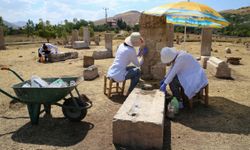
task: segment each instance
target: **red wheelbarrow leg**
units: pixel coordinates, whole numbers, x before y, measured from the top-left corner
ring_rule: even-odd
[[[38,124],[40,112],[41,104],[27,104],[27,107],[28,109],[31,122],[32,125],[37,125]]]

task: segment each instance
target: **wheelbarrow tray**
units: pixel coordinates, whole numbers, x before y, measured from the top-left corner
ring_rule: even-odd
[[[62,77],[61,79],[69,85],[70,86],[65,87],[56,87],[50,88],[42,87],[44,88],[30,87],[22,87],[23,85],[27,83],[31,84],[31,80],[29,80],[13,85],[12,87],[16,95],[20,100],[20,101],[25,103],[44,104],[51,104],[55,103],[60,100],[66,97],[82,80],[82,78],[76,77]],[[44,80],[49,83],[51,83],[54,81],[58,79],[59,78],[41,78]],[[70,81],[75,81],[76,83],[75,85],[71,86],[70,85]]]

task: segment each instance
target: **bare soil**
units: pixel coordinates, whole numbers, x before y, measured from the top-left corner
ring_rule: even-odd
[[[189,150],[194,149],[198,150],[203,149],[237,149],[241,150],[250,149],[250,103],[249,99],[250,95],[249,88],[250,90],[250,51],[246,50],[243,44],[224,43],[214,42],[212,55],[225,60],[226,53],[224,49],[229,46],[233,53],[229,55],[242,57],[241,64],[236,66],[229,65],[232,69],[233,80],[217,79],[207,72],[209,80],[209,107],[205,108],[202,104],[197,103],[192,111],[185,109],[172,121],[166,119],[165,124],[164,145],[164,149],[185,149]],[[80,93],[85,94],[93,103],[93,107],[89,109],[86,117],[82,121],[77,123],[71,122],[64,118],[60,107],[56,106],[52,106],[52,112],[53,118],[44,117],[41,115],[39,125],[33,127],[30,123],[26,106],[21,104],[11,102],[11,99],[0,93],[0,149],[80,149],[103,150],[116,149],[112,142],[112,119],[122,104],[125,99],[124,97],[116,97],[109,99],[103,94],[103,76],[107,71],[108,67],[112,64],[113,58],[109,59],[99,60],[94,61],[99,70],[100,77],[92,81],[83,81],[78,87]],[[93,51],[103,48],[103,40],[100,46],[91,45],[91,49],[87,50],[80,50],[66,49],[59,45],[59,50],[64,52],[71,51],[75,51],[79,52],[79,58],[55,63],[42,64],[37,62],[37,50],[40,44],[8,46],[6,51],[0,51],[0,67],[5,66],[9,67],[20,73],[24,79],[29,79],[33,74],[43,77],[80,76],[83,74],[83,55],[92,55]],[[0,71],[0,88],[5,90],[15,96],[11,86],[20,82],[11,72]],[[185,45],[185,49],[196,57],[200,54],[200,42],[188,42]],[[122,41],[115,40],[113,44],[114,53],[118,45]],[[177,48],[184,47],[183,45],[176,45]],[[213,51],[218,49],[218,53]]]

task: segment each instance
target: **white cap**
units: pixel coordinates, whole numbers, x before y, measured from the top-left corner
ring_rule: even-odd
[[[142,38],[139,32],[132,32],[134,33],[130,33],[132,34],[125,39],[125,43],[130,46],[134,46],[134,44],[140,42],[140,38],[141,40]]]
[[[177,52],[175,48],[173,47],[169,48],[171,47],[164,47],[163,49],[162,47],[161,54],[161,59],[162,63],[167,63],[165,64],[169,63],[174,60],[174,59],[177,55]]]

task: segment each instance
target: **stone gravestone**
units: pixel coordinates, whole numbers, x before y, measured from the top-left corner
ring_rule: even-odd
[[[98,45],[99,45],[100,41],[100,37],[99,36],[95,36],[94,39],[95,44]]]
[[[179,35],[176,35],[176,44],[180,45],[178,44],[180,44],[180,40]]]
[[[163,143],[164,128],[165,100],[164,95],[161,91],[157,90],[147,91],[149,90],[143,90],[135,88],[120,108],[116,114],[113,119],[113,143],[124,146],[128,146],[134,149],[162,149]]]
[[[201,63],[204,69],[205,68],[206,70],[207,66],[207,61],[211,55],[212,37],[212,29],[210,28],[203,28],[202,31],[201,47]]]
[[[111,58],[113,57],[112,48],[113,44],[112,43],[113,37],[111,33],[106,33],[105,36],[105,49],[98,51],[94,51],[93,55],[91,55],[95,58],[93,59],[100,59]]]
[[[169,47],[173,47],[174,39],[174,25],[172,24],[167,23],[167,46]]]
[[[83,66],[84,68],[94,65],[94,58],[90,56],[84,56],[83,61]]]
[[[65,53],[51,54],[48,56],[48,61],[51,62],[55,62],[64,61],[68,59],[74,59],[78,58],[78,53],[76,52],[67,52]]]
[[[5,50],[6,49],[5,45],[4,36],[4,31],[2,26],[0,26],[0,50]]]
[[[84,35],[83,39],[84,41],[87,45],[88,46],[89,46],[90,40],[90,33],[88,27],[84,27]]]
[[[208,61],[207,62],[207,68],[209,72],[213,74],[213,76],[220,78],[229,78],[230,80],[231,76],[231,68],[229,68],[227,63],[226,62],[215,57],[210,57]]]
[[[166,26],[166,18],[162,16],[162,17],[153,16],[144,14],[142,14],[141,13],[139,25],[140,23],[140,32],[145,41],[146,47],[148,48],[148,52],[144,57],[144,62],[142,66],[141,67],[142,75],[142,79],[147,80],[162,80],[166,73],[166,67],[165,65],[161,63],[160,54],[162,48],[166,46],[167,37]]]
[[[71,42],[73,47],[73,43],[76,41],[78,41],[78,30],[73,30],[72,33],[72,37]]]

